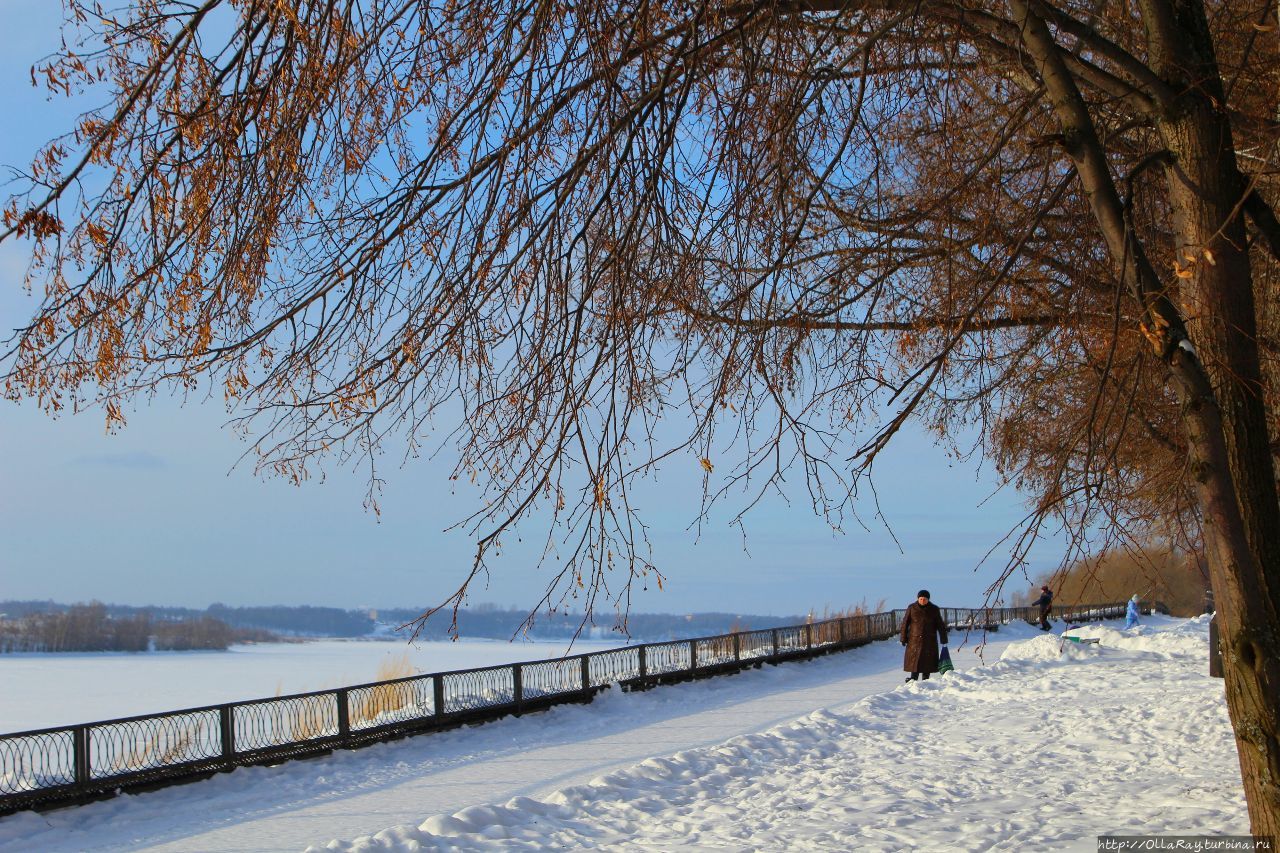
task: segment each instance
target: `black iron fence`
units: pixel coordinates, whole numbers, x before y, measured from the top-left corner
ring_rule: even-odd
[[[421,675],[354,686],[0,735],[0,815],[20,810],[72,804],[119,793],[193,780],[236,767],[324,754],[329,751],[546,708],[560,703],[589,701],[594,693],[614,684],[633,689],[739,671],[748,667],[827,654],[895,636],[903,610],[850,616],[790,626],[639,645],[554,659]],[[1018,620],[1036,621],[1037,608],[941,609],[952,630],[983,629]],[[1058,609],[1057,616],[1073,621],[1122,617],[1124,603]]]

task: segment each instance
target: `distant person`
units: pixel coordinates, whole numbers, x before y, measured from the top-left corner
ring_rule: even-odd
[[[1135,593],[1128,602],[1126,608],[1126,614],[1125,629],[1129,629],[1135,627],[1139,624],[1140,610],[1139,596]]]
[[[1046,631],[1050,630],[1049,617],[1052,606],[1053,594],[1048,585],[1041,586],[1041,596],[1033,602],[1031,605],[1039,607],[1039,624],[1042,631]]]
[[[930,602],[930,591],[922,589],[918,592],[916,601],[907,608],[901,627],[900,639],[905,648],[903,670],[911,674],[906,681],[928,679],[930,674],[938,672],[939,654],[939,639],[943,646],[948,642],[946,625],[939,608]]]

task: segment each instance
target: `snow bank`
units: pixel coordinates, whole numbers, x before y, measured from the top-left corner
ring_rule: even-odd
[[[1011,644],[996,664],[912,684],[763,731],[645,761],[537,799],[522,797],[430,817],[350,841],[334,840],[308,851],[471,851],[606,848],[613,850],[724,849],[974,849],[987,846],[1093,850],[1098,833],[1244,833],[1248,825],[1221,684],[1205,674],[1207,621],[1151,620],[1134,632],[1094,625],[1072,632],[1100,642],[1080,646],[1048,633]]]
[[[1082,626],[1069,632],[1071,636],[1098,638],[1102,647],[1153,653],[1159,655],[1196,658],[1202,661],[1207,660],[1209,615],[1203,615],[1193,619],[1181,620],[1158,616],[1143,617],[1143,623],[1128,630],[1102,625],[1092,625]]]
[[[1001,655],[1001,661],[1013,663],[1081,662],[1107,655],[1111,649],[1145,653],[1156,657],[1195,659],[1202,662],[1207,660],[1209,615],[1189,619],[1176,619],[1158,616],[1147,617],[1144,623],[1128,630],[1105,624],[1085,624],[1061,633],[1042,633],[1030,641],[1009,646]],[[1071,638],[1097,640],[1088,644],[1072,642]]]

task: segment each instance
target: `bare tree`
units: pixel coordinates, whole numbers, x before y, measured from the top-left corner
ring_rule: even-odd
[[[1280,834],[1280,512],[1276,483],[1276,142],[1280,87],[1275,3],[1265,0],[827,2],[470,4],[425,0],[141,0],[117,15],[83,0],[67,0],[73,47],[34,71],[54,90],[103,89],[110,102],[42,151],[5,209],[5,239],[32,238],[43,306],[10,343],[5,391],[53,409],[99,401],[111,423],[123,421],[120,400],[153,389],[215,383],[251,432],[260,467],[299,480],[323,456],[370,461],[393,435],[414,450],[447,400],[461,405],[456,476],[475,479],[486,500],[470,521],[478,542],[473,578],[505,533],[541,505],[555,516],[547,547],[562,569],[552,586],[626,601],[632,581],[655,571],[628,490],[662,458],[685,451],[702,460],[709,502],[740,485],[756,496],[802,475],[816,510],[838,520],[878,452],[911,417],[946,433],[974,423],[1005,474],[1040,497],[1010,567],[1047,517],[1130,540],[1172,530],[1207,554],[1229,661],[1227,691],[1255,833]],[[676,411],[692,425],[679,441],[660,443],[655,427]]]

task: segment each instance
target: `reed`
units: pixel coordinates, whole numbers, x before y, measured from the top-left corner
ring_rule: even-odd
[[[201,738],[207,726],[203,720],[196,720],[193,726],[186,728],[171,738],[169,729],[159,728],[150,731],[144,741],[135,740],[130,749],[114,757],[109,764],[109,775],[113,775],[181,763],[191,759],[191,745]]]
[[[349,718],[353,726],[373,721],[382,716],[418,704],[413,684],[400,681],[395,683],[379,684],[368,690],[350,697]],[[379,666],[375,680],[379,682],[393,681],[415,675],[417,671],[406,653],[400,657],[384,660]]]
[[[336,733],[337,726],[336,709],[329,695],[321,695],[289,700],[283,715],[282,728],[288,729],[288,740],[296,742],[310,740]]]

